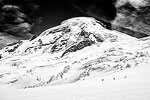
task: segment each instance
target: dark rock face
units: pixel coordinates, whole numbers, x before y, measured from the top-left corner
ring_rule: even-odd
[[[37,4],[32,0],[0,0],[0,39],[0,49],[12,43],[16,42],[20,40],[25,40],[29,39],[34,36],[36,36],[36,35],[33,29],[39,25],[41,23],[42,19],[41,15],[40,14],[40,8],[38,4]]]
[[[22,37],[24,39],[30,39],[32,35],[31,32],[32,28],[40,21],[38,14],[38,12],[39,6],[31,2],[31,0],[2,0],[1,2],[0,0],[1,5],[0,6],[0,32],[5,32],[10,35],[17,37]]]
[[[150,3],[146,0],[127,0],[129,1],[125,0],[124,1],[122,0],[118,0],[116,4],[117,11],[117,15],[116,19],[112,22],[113,26],[114,29],[125,33],[133,36],[138,38],[145,37],[149,35],[150,35]]]

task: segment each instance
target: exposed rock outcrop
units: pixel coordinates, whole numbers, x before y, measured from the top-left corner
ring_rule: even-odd
[[[117,9],[117,15],[116,19],[111,23],[114,25],[112,25],[114,29],[125,33],[138,38],[145,37],[149,35],[150,35],[150,2],[147,0],[117,0],[116,4],[115,5]]]
[[[36,4],[32,2],[32,0],[0,0],[0,33],[4,36],[0,38],[4,38],[0,40],[1,46],[0,44],[0,48],[2,48],[8,44],[10,44],[19,40],[25,40],[30,39],[33,35],[33,28],[38,25],[41,21],[41,18],[39,12],[39,6]],[[9,41],[8,38],[10,39]],[[7,39],[8,41],[7,43]]]

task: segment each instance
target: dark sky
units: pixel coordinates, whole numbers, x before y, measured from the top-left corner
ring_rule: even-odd
[[[70,3],[65,0],[53,0],[53,1],[51,0],[51,2],[48,0],[38,0],[37,3],[38,4],[40,5],[41,9],[41,14],[43,18],[44,18],[42,24],[41,22],[40,26],[36,27],[35,31],[39,34],[40,33],[45,30],[51,27],[53,27],[60,24],[63,21],[69,18],[82,16],[86,16],[80,12],[71,5],[71,3]]]

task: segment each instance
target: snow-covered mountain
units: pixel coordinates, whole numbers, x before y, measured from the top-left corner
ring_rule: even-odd
[[[114,30],[109,30],[105,29],[101,23],[93,18],[83,17],[78,17],[76,18],[72,18],[65,21],[61,23],[61,25],[51,28],[47,30],[42,33],[37,38],[29,40],[21,41],[8,46],[0,50],[0,86],[2,87],[7,86],[5,87],[26,88],[31,88],[43,86],[64,84],[103,76],[115,73],[130,67],[137,67],[143,64],[150,64],[150,41],[149,37],[141,39],[138,39],[116,31]]]

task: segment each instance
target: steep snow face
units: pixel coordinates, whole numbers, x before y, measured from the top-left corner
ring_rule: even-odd
[[[38,37],[32,40],[26,41],[21,41],[17,43],[10,45],[6,47],[0,51],[1,58],[0,63],[0,85],[4,87],[4,86],[8,86],[18,88],[32,88],[41,86],[54,85],[69,83],[92,78],[94,77],[98,77],[117,72],[126,68],[138,66],[142,64],[149,63],[150,59],[149,57],[150,41],[148,37],[142,40],[137,39],[116,31],[108,30],[102,27],[101,23],[93,18],[77,17],[79,18],[75,18],[69,19],[63,22],[59,26],[49,29],[45,31]]]

